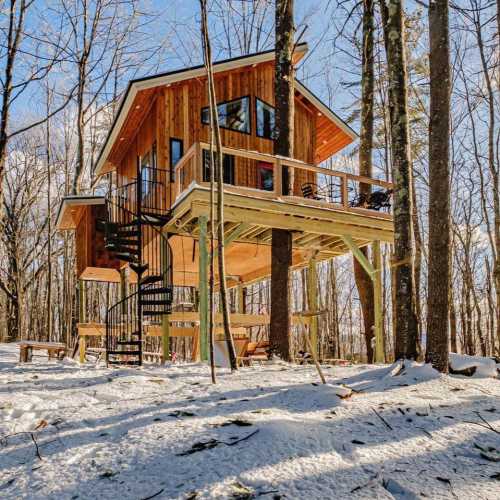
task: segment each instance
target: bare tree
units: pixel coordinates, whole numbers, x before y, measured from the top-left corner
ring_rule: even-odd
[[[429,5],[429,28],[430,48],[429,52],[430,72],[430,112],[429,135],[429,233],[427,327],[426,361],[432,363],[433,367],[442,372],[448,372],[449,334],[449,301],[450,219],[450,174],[449,169],[450,93],[451,82],[450,77],[448,14],[448,0],[433,0]]]
[[[407,83],[407,73],[404,41],[405,37],[403,22],[403,6],[401,0],[380,0],[384,29],[384,38],[387,56],[389,91],[390,125],[392,160],[392,171],[394,186],[394,253],[392,266],[395,277],[394,283],[395,307],[394,315],[395,325],[395,358],[415,359],[417,355],[417,322],[414,307],[413,224],[412,174],[408,122]]]
[[[205,65],[207,69],[207,83],[210,107],[212,133],[215,138],[216,148],[217,186],[217,234],[218,256],[219,286],[225,336],[227,345],[230,365],[232,372],[238,369],[235,349],[230,327],[230,319],[226,279],[224,247],[224,173],[222,151],[222,147],[214,82],[210,41],[208,32],[206,0],[200,0],[201,11],[202,15],[202,34],[203,40]],[[213,155],[210,160],[213,164]]]

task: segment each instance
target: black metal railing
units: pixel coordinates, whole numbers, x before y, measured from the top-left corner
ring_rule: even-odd
[[[167,235],[163,234],[162,227],[168,222],[170,215],[167,193],[168,171],[154,168],[142,167],[138,158],[137,175],[136,180],[111,190],[106,199],[108,221],[105,226],[106,247],[120,259],[129,263],[130,270],[136,274],[136,290],[124,297],[107,311],[106,320],[106,358],[108,364],[118,364],[141,365],[143,360],[143,343],[147,328],[152,325],[161,325],[164,314],[169,314],[171,310],[173,277],[172,252]]]

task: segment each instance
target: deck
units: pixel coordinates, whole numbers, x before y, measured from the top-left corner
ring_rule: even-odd
[[[263,164],[272,165],[273,173],[272,190],[258,189],[252,181],[257,176],[247,175],[244,180],[246,185],[225,185],[224,205],[226,253],[226,263],[229,275],[235,277],[234,282],[251,283],[270,274],[270,247],[273,228],[287,229],[292,233],[293,257],[293,268],[305,267],[313,255],[316,260],[323,260],[347,253],[376,241],[390,243],[393,239],[393,222],[391,213],[360,207],[351,206],[361,184],[368,184],[375,190],[392,189],[391,183],[331,170],[276,156],[230,148],[223,148],[223,152],[247,163],[247,168],[257,168]],[[196,240],[200,237],[201,221],[208,222],[210,211],[210,185],[203,180],[202,164],[203,150],[209,149],[207,144],[198,143],[191,148],[176,166],[172,219],[163,229],[172,235],[171,242],[174,252],[175,282],[181,284],[194,284],[197,280]],[[286,166],[294,168],[296,181],[293,196],[281,195],[281,169]],[[313,199],[302,196],[300,185],[301,181],[318,186],[319,193],[327,193],[322,199]]]

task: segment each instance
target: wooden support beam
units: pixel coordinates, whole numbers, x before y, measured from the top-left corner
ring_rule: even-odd
[[[383,332],[383,321],[382,298],[383,291],[382,284],[382,263],[380,241],[376,240],[372,244],[374,274],[372,274],[374,294],[374,324],[375,346],[375,361],[378,363],[385,363],[385,354]]]
[[[375,273],[375,269],[370,262],[361,251],[354,241],[351,236],[345,234],[340,236],[344,242],[367,273],[373,281],[373,274]]]
[[[310,338],[310,342],[313,350],[312,355],[316,360],[318,356],[317,348],[318,344],[318,317],[313,314],[317,312],[318,307],[317,296],[317,286],[318,282],[317,277],[317,261],[313,256],[309,262],[307,277],[307,291],[308,295],[309,311],[313,313],[309,327]]]
[[[78,283],[78,288],[79,310],[79,323],[85,323],[86,295],[85,297],[86,288],[85,281],[79,280]],[[80,364],[85,364],[86,341],[84,336],[78,336],[79,350],[79,360]]]
[[[247,223],[241,223],[228,235],[224,238],[224,245],[225,249],[233,242],[251,227],[251,224]],[[214,249],[214,259],[218,257],[218,248]]]
[[[86,337],[84,336],[80,336],[79,339],[79,360],[80,364],[84,364],[85,363],[86,345]]]
[[[207,236],[207,216],[200,216],[198,220],[199,234],[199,310],[200,332],[200,356],[202,361],[208,361],[208,273],[208,259]]]

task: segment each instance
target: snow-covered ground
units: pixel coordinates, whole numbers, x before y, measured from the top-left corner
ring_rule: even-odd
[[[289,366],[278,364],[245,368],[233,376],[224,370],[213,387],[206,366],[192,364],[139,369],[109,369],[37,360],[31,364],[17,365],[18,350],[15,345],[0,345],[0,499],[131,499],[260,498],[267,499],[420,498],[499,499],[500,495],[500,380],[489,378],[442,377],[428,367],[411,367],[396,376],[390,367],[324,367],[328,385],[320,385],[314,366]],[[352,396],[341,400],[337,395],[338,390],[330,384],[344,384],[354,389]]]

